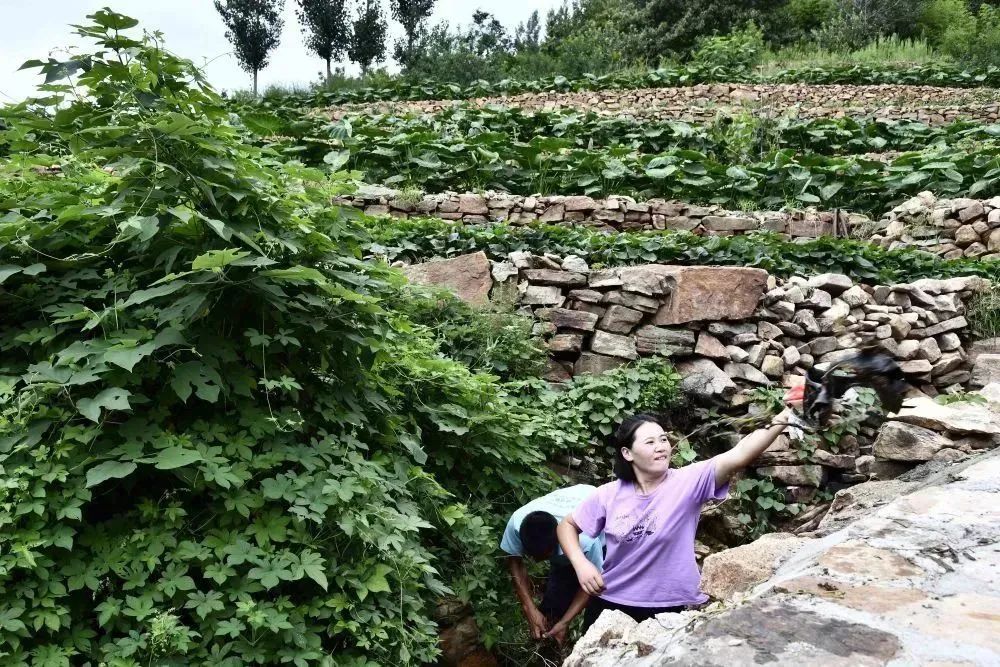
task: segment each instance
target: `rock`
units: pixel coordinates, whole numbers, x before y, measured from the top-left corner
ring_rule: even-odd
[[[736,392],[737,386],[728,375],[709,359],[699,358],[680,362],[675,366],[682,377],[681,389],[685,393],[704,400],[717,398],[730,399]]]
[[[741,379],[758,384],[768,385],[772,382],[760,371],[752,365],[745,363],[736,363],[732,362],[725,365],[724,370],[726,374],[735,379]]]
[[[695,333],[689,330],[663,328],[649,325],[644,325],[635,331],[635,342],[638,353],[644,355],[658,354],[671,355],[690,353],[693,349],[695,342]]]
[[[654,298],[631,292],[614,291],[606,293],[602,301],[603,303],[620,305],[647,313],[654,314],[660,309],[660,301]]]
[[[805,329],[799,325],[791,322],[778,322],[777,325],[784,335],[794,338],[799,339],[803,338],[805,335]]]
[[[745,350],[737,346],[730,345],[725,348],[731,361],[738,363],[744,363],[749,361],[749,353]]]
[[[963,225],[955,231],[955,244],[960,247],[964,248],[975,242],[979,242],[979,234],[973,229],[971,225]]]
[[[852,308],[868,304],[872,302],[872,297],[860,286],[855,285],[840,295],[840,299],[846,303]]]
[[[942,354],[938,361],[932,365],[932,375],[937,376],[943,376],[959,368],[964,362],[964,358],[962,354],[958,352],[950,352]]]
[[[446,667],[462,667],[468,664],[473,664],[484,667],[497,665],[496,660],[481,647],[478,628],[474,616],[467,616],[456,624],[441,630],[439,637],[439,646],[441,650],[440,664]],[[469,662],[470,657],[481,655],[486,656],[474,662]]]
[[[550,358],[547,361],[546,368],[542,377],[548,382],[560,383],[570,381],[572,377],[573,364]]]
[[[753,314],[764,292],[768,273],[760,269],[736,267],[670,266],[654,265],[668,278],[669,296],[667,303],[658,311],[654,320],[655,325],[670,325],[698,321],[728,320],[748,318]]]
[[[780,356],[768,355],[764,357],[761,370],[766,376],[773,378],[781,378],[785,371],[785,365]]]
[[[511,262],[491,262],[491,274],[494,282],[499,283],[503,283],[512,278],[517,278],[519,271]]]
[[[560,270],[540,269],[525,269],[524,276],[532,285],[553,285],[563,287],[583,287],[587,285],[587,276],[583,274]]]
[[[543,223],[560,222],[564,219],[566,211],[564,204],[553,204],[544,210],[539,217],[538,220]]]
[[[617,270],[608,269],[592,271],[588,277],[588,283],[591,288],[614,287],[619,287],[623,284],[621,278]]]
[[[808,308],[817,309],[826,309],[832,307],[832,296],[826,291],[815,289],[811,293],[801,305]]]
[[[706,332],[701,332],[698,336],[696,345],[694,351],[696,355],[717,359],[722,359],[726,360],[730,359],[729,353],[724,345],[714,336]]]
[[[709,216],[702,219],[702,223],[706,229],[713,231],[745,231],[758,229],[759,224],[756,220],[748,218]]]
[[[475,305],[483,305],[487,303],[493,282],[490,263],[484,252],[478,252],[449,259],[434,261],[403,267],[402,271],[411,283],[447,288],[462,300]]]
[[[757,335],[764,340],[772,340],[781,337],[783,332],[778,326],[765,321],[760,321],[757,326],[758,326]]]
[[[926,337],[931,336],[936,336],[943,333],[963,329],[968,327],[968,322],[964,316],[952,318],[926,328],[920,332],[922,336]]]
[[[783,484],[802,486],[821,487],[827,477],[824,468],[819,465],[790,465],[788,466],[772,466],[757,468],[757,473],[762,476],[769,477]]]
[[[561,266],[564,271],[567,271],[582,274],[587,274],[590,270],[588,263],[581,257],[574,255],[569,255],[564,258]]]
[[[768,533],[752,543],[709,555],[705,560],[702,569],[701,590],[717,600],[727,600],[743,594],[771,577],[779,565],[804,543],[803,539],[787,533]]]
[[[978,201],[959,211],[959,220],[964,223],[967,223],[978,219],[986,215],[982,203]]]
[[[670,292],[669,280],[662,272],[655,270],[650,266],[640,266],[638,267],[627,267],[619,270],[623,290],[654,297],[662,296]]]
[[[550,310],[549,319],[557,328],[562,329],[566,328],[584,332],[593,331],[599,317],[591,313],[577,310],[571,310],[563,308],[554,308]]]
[[[621,358],[602,355],[584,351],[576,362],[574,369],[574,375],[588,374],[591,375],[598,375],[618,367],[625,363],[625,360]]]
[[[562,201],[566,212],[581,211],[591,211],[597,208],[595,200],[588,196],[568,196]]]
[[[967,403],[955,403],[943,405],[929,398],[918,397],[906,400],[903,408],[895,415],[894,419],[940,432],[948,432],[960,434],[985,435],[989,436],[1000,435],[1000,423],[986,406]]]
[[[461,194],[459,197],[459,206],[458,211],[463,214],[484,215],[490,214],[485,198],[476,194]]]
[[[853,282],[848,276],[841,274],[827,273],[811,277],[808,281],[808,285],[833,295],[837,295],[849,289],[853,286]]]
[[[802,327],[807,334],[820,334],[820,329],[819,325],[811,311],[807,310],[800,310],[795,313],[792,322]]]
[[[598,325],[599,328],[605,331],[621,334],[628,334],[643,319],[644,314],[640,311],[617,305],[610,305]]]
[[[942,358],[942,353],[936,339],[932,338],[924,338],[919,343],[919,348],[917,352],[917,357],[928,361],[933,364]]]
[[[898,364],[904,374],[913,375],[919,375],[932,372],[932,364],[926,360],[912,360],[910,361],[903,361]]]
[[[762,344],[754,344],[747,351],[747,357],[746,362],[751,365],[758,368],[762,365],[765,354],[767,350],[766,346]]]
[[[912,328],[910,324],[905,319],[898,315],[890,315],[889,325],[892,331],[892,336],[897,340],[903,340],[908,336]]]
[[[559,356],[562,355],[572,355],[574,356],[580,352],[582,348],[583,336],[578,334],[570,334],[562,333],[553,336],[548,343],[548,349],[551,354]]]
[[[568,298],[572,300],[593,304],[597,304],[601,302],[603,298],[603,294],[595,290],[585,289],[576,289],[570,291],[568,294]]]
[[[946,333],[938,336],[936,340],[937,340],[939,347],[942,351],[953,351],[961,347],[961,341],[957,334],[951,333]]]
[[[787,367],[791,368],[797,365],[801,358],[801,354],[797,348],[793,346],[787,346],[782,355],[782,359]]]
[[[523,295],[521,296],[520,303],[526,305],[538,305],[561,306],[565,300],[562,294],[562,290],[556,286],[541,286],[529,285]]]
[[[814,462],[826,467],[845,470],[854,470],[856,457],[851,455],[843,454],[834,454],[825,450],[818,449],[813,452],[812,458]]]
[[[711,322],[708,327],[709,333],[725,340],[730,340],[737,335],[748,334],[754,334],[756,331],[756,325],[750,322],[745,323],[723,322]]]
[[[636,341],[631,337],[613,334],[598,330],[594,334],[591,343],[591,350],[596,353],[631,360],[635,359],[639,356],[636,350]]]
[[[809,352],[814,356],[821,356],[837,349],[839,345],[837,338],[833,337],[822,337],[815,339],[809,343]]]
[[[975,292],[988,288],[990,284],[988,280],[977,276],[965,276],[947,279],[934,279],[930,278],[913,281],[910,285],[927,293],[935,296],[946,293],[961,292],[970,291]]]
[[[903,461],[923,461],[930,460],[939,450],[952,444],[949,439],[932,430],[908,423],[896,421],[889,421],[883,425],[874,444],[874,451],[875,455],[884,459]]]
[[[1000,354],[978,354],[973,365],[972,371],[971,384],[976,387],[981,387],[996,382],[1000,382]]]

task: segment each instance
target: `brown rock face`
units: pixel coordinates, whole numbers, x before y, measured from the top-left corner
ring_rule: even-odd
[[[666,276],[670,292],[665,303],[655,315],[654,325],[673,325],[697,321],[742,319],[752,316],[765,290],[767,277],[766,271],[760,269],[736,267],[666,266],[651,267]]]
[[[433,261],[406,267],[402,269],[408,280],[412,283],[424,285],[444,287],[450,290],[463,300],[471,304],[480,305],[487,303],[492,286],[491,265],[483,251],[446,260]]]

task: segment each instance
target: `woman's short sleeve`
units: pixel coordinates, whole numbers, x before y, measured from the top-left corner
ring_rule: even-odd
[[[697,503],[702,504],[712,500],[725,500],[728,494],[729,486],[728,482],[717,488],[715,483],[716,467],[714,459],[709,460],[691,465],[694,478],[693,495]]]
[[[606,516],[606,507],[604,499],[607,484],[598,489],[584,500],[572,513],[572,517],[582,532],[594,539],[604,531]]]

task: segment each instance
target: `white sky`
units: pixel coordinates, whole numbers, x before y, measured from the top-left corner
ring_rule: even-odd
[[[52,49],[78,43],[69,25],[85,23],[85,16],[105,6],[140,20],[140,28],[163,31],[169,50],[204,67],[211,84],[221,90],[249,89],[252,79],[239,68],[224,34],[224,28],[211,0],[0,0],[0,12],[3,28],[0,32],[0,103],[18,101],[31,94],[41,80],[36,70],[16,71],[28,59],[45,59]],[[295,15],[296,0],[285,0],[283,32],[280,45],[272,53],[269,66],[260,73],[259,82],[262,90],[269,84],[307,84],[318,79],[324,64],[319,58],[308,53],[302,43],[302,34]],[[491,12],[510,30],[527,19],[533,9],[538,9],[543,19],[548,10],[562,4],[562,0],[437,0],[430,24],[443,20],[467,26],[476,8]],[[389,21],[389,45],[401,34],[401,28],[391,18],[388,0],[382,0],[384,14]],[[357,71],[354,65],[342,63],[350,74]]]

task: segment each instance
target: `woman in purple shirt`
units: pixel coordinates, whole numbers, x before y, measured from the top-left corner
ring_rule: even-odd
[[[562,521],[557,529],[560,545],[572,564],[583,590],[593,596],[587,606],[585,628],[589,627],[605,609],[619,609],[639,622],[664,612],[704,603],[708,597],[699,590],[700,574],[695,560],[694,542],[701,506],[711,499],[725,499],[730,478],[753,462],[786,429],[790,408],[773,418],[771,425],[751,433],[730,450],[711,459],[678,468],[670,469],[671,444],[665,431],[653,415],[637,415],[626,419],[611,437],[617,451],[614,469],[617,480],[602,486]],[[580,549],[578,535],[582,532],[593,537],[604,531],[607,548],[603,574],[594,567]],[[562,629],[571,619],[562,618],[550,632]]]

